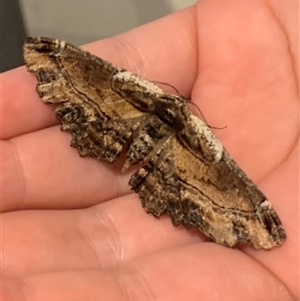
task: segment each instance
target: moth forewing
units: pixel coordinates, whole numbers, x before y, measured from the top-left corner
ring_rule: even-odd
[[[78,149],[81,156],[91,156],[105,162],[111,163],[116,160],[127,145],[127,151],[123,171],[132,165],[139,164],[140,168],[132,176],[129,183],[133,190],[138,193],[145,210],[157,217],[165,213],[169,214],[174,225],[182,224],[187,228],[196,227],[203,233],[218,243],[232,247],[239,243],[246,243],[257,249],[269,249],[282,244],[286,236],[280,220],[269,201],[229,156],[227,152],[208,127],[197,117],[191,114],[185,99],[179,96],[165,93],[154,84],[133,73],[116,66],[66,42],[47,38],[28,38],[24,46],[24,57],[28,70],[36,74],[37,80],[37,91],[45,103],[57,103],[56,115],[62,125],[62,129],[70,132],[73,137],[70,145]]]

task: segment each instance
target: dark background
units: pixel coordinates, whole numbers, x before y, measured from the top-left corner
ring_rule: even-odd
[[[164,16],[174,11],[193,4],[197,1],[195,0],[115,0],[111,1],[105,0],[61,0],[57,1],[49,0],[0,0],[0,73],[16,67],[23,65],[22,50],[22,46],[27,35],[55,37],[62,40],[66,40],[76,45],[80,45],[115,35]]]
[[[0,73],[16,67],[23,65],[22,50],[22,46],[24,42],[26,35],[24,24],[18,0],[0,0],[0,35],[1,39],[0,50]]]

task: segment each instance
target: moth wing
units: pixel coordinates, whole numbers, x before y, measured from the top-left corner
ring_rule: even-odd
[[[217,242],[231,247],[235,246],[238,242],[247,243],[257,249],[261,248],[268,249],[281,244],[286,237],[280,221],[275,211],[265,197],[237,166],[206,125],[195,116],[191,116],[190,125],[193,129],[193,136],[182,133],[172,137],[166,142],[164,146],[133,175],[130,181],[133,190],[138,193],[145,210],[157,217],[166,213],[170,215],[173,224],[177,225],[181,224],[188,228],[195,226],[207,236]],[[201,139],[201,148],[198,153],[194,146],[190,147],[191,143],[195,145],[195,132],[197,132],[197,139]],[[186,137],[190,137],[194,140],[189,143]],[[209,153],[205,148],[211,149]],[[210,158],[213,153],[215,158]]]
[[[35,73],[38,81],[37,88],[38,93],[46,104],[57,104],[56,115],[62,125],[62,130],[70,131],[73,135],[71,146],[77,148],[81,156],[91,156],[107,162],[114,162],[121,152],[126,142],[130,140],[133,132],[139,125],[145,115],[151,108],[152,100],[148,97],[145,104],[140,104],[144,111],[133,105],[130,96],[135,97],[134,93],[123,95],[119,91],[126,91],[132,87],[130,83],[139,77],[72,45],[62,41],[46,38],[28,38],[24,46],[24,58],[29,71]],[[138,96],[147,89],[147,80],[144,85]],[[161,93],[158,87],[156,92]],[[123,87],[124,83],[129,88]]]
[[[79,150],[80,155],[94,157],[107,162],[114,162],[127,142],[131,145],[125,165],[131,165],[143,161],[142,166],[132,177],[130,181],[133,190],[138,193],[145,209],[157,217],[167,212],[175,225],[183,224],[187,228],[194,226],[219,243],[232,247],[239,242],[248,243],[254,247],[268,249],[281,244],[286,237],[278,217],[271,205],[264,196],[231,159],[226,151],[216,139],[207,126],[195,116],[190,116],[185,124],[176,129],[165,124],[155,112],[155,102],[163,93],[158,87],[130,72],[117,67],[70,44],[61,41],[45,38],[29,38],[24,46],[24,56],[28,70],[35,73],[38,80],[37,90],[44,102],[57,104],[56,114],[62,125],[62,130],[70,131],[73,135],[71,145]],[[152,136],[155,131],[156,141]]]

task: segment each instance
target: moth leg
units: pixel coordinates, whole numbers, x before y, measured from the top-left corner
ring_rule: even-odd
[[[101,135],[103,142],[104,140],[105,149],[101,156],[107,162],[112,163],[118,158],[127,142],[127,145],[132,138],[132,134],[134,130],[138,127],[139,121],[132,120],[128,120],[127,119],[128,123],[124,122],[119,122],[111,121],[104,125],[104,129],[107,125],[109,128],[111,123],[112,130],[105,131],[105,128]]]
[[[161,146],[165,144],[166,140],[170,138],[174,134],[173,129],[168,126],[164,123],[155,115],[149,115],[141,121],[138,127],[133,133],[132,137],[132,141],[129,146],[127,151],[125,160],[122,171],[126,171],[130,166],[143,162],[154,155]]]

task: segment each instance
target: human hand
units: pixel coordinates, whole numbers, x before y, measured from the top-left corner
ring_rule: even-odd
[[[111,166],[89,158],[79,158],[77,151],[68,146],[71,136],[67,133],[61,133],[51,108],[44,105],[35,92],[36,79],[21,68],[2,74],[2,212],[2,296],[2,300],[55,300],[228,300],[291,300],[298,297],[298,231],[299,226],[298,201],[299,170],[298,125],[298,42],[296,1],[283,2],[241,1],[219,1],[203,0],[192,7],[116,37],[87,45],[86,49],[105,59],[140,74],[150,80],[161,81],[174,85],[181,93],[199,106],[209,124],[219,128],[226,125],[226,129],[214,131],[233,157],[269,198],[279,214],[287,233],[287,240],[282,246],[271,251],[255,251],[250,248],[230,249],[208,241],[196,230],[189,231],[182,227],[173,227],[168,217],[156,219],[144,212],[137,195],[131,194],[128,185],[129,176],[120,174],[120,165]]]

